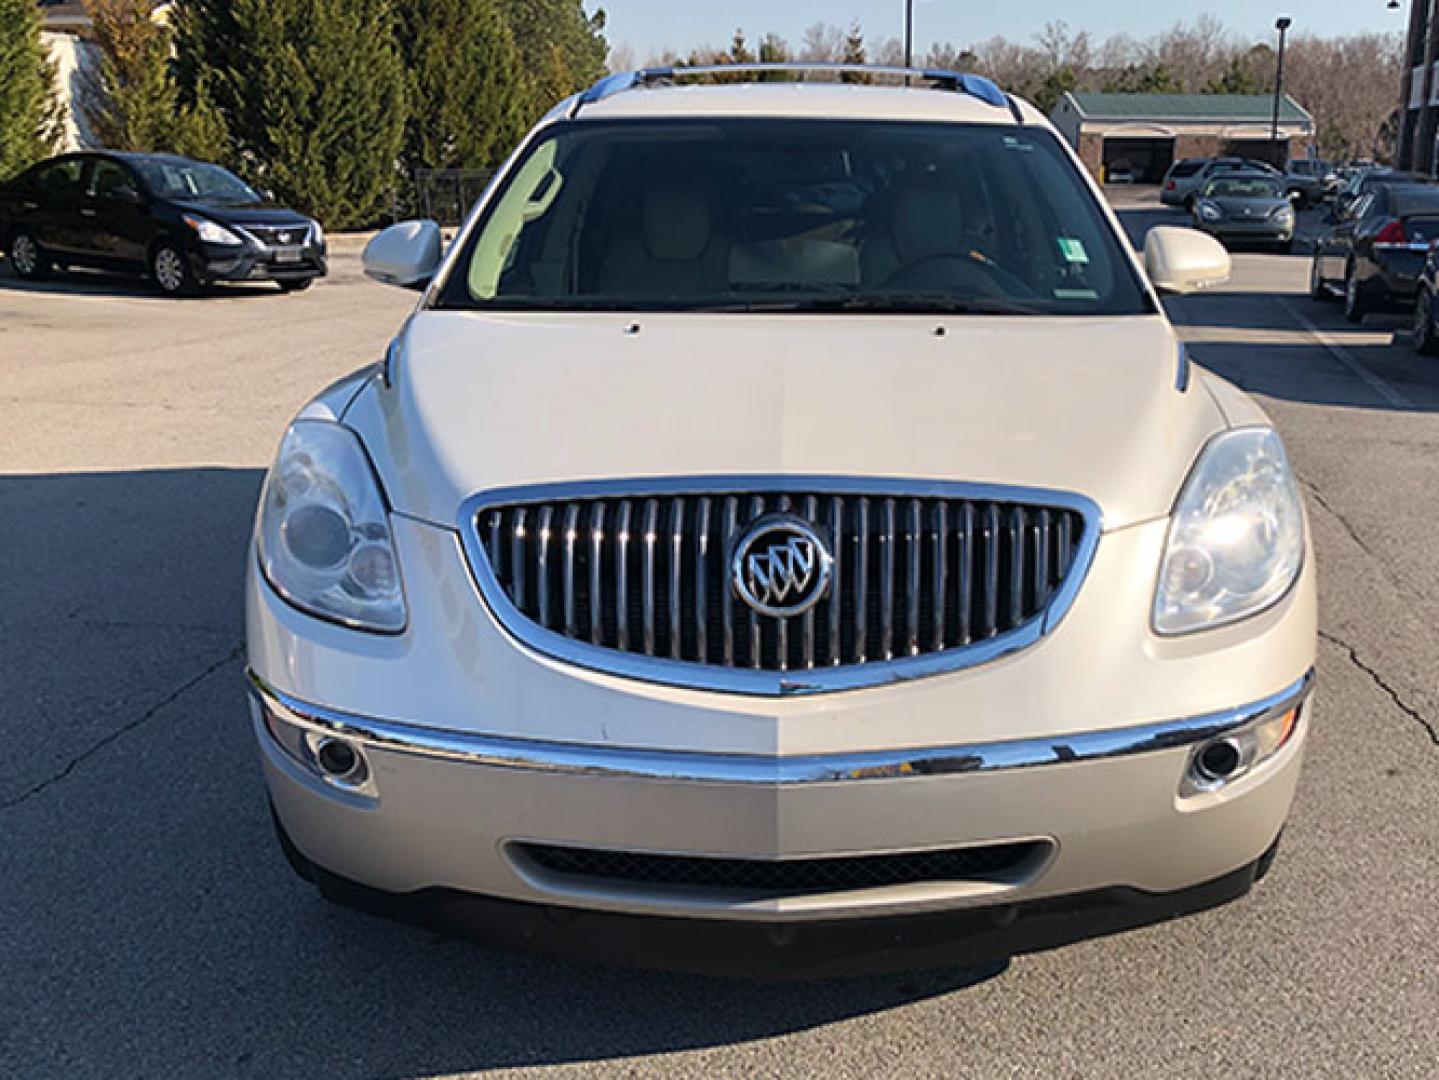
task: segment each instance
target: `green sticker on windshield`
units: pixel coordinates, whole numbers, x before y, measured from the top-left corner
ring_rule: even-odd
[[[1058,237],[1057,243],[1064,258],[1069,262],[1075,264],[1086,264],[1090,261],[1086,251],[1081,241],[1075,238],[1065,237]]]

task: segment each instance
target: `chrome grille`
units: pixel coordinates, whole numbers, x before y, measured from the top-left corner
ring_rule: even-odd
[[[470,507],[471,555],[491,606],[513,633],[541,649],[590,666],[665,682],[765,693],[834,688],[881,680],[902,665],[941,671],[985,659],[1035,641],[1076,587],[1098,533],[1097,515],[1087,500],[1050,493],[929,484],[888,491],[880,481],[790,482],[761,487],[748,478],[729,488],[699,481],[654,483],[637,495],[607,484],[494,494]],[[832,584],[820,602],[802,615],[786,618],[757,614],[737,596],[730,575],[734,545],[750,523],[772,513],[792,513],[816,526],[834,557]],[[644,659],[643,669],[619,658]]]
[[[244,226],[245,231],[266,248],[303,246],[309,243],[310,231],[308,226],[298,224],[291,226]]]

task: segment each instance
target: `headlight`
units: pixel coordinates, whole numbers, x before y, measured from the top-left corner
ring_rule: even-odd
[[[296,421],[286,433],[263,490],[257,539],[260,563],[267,580],[282,597],[303,611],[359,629],[395,633],[405,629],[407,614],[400,572],[385,505],[373,471],[357,437],[340,425],[324,421]]]
[[[234,233],[217,223],[204,218],[188,215],[184,215],[183,219],[197,234],[203,242],[222,245],[240,245],[244,242]]]
[[[1223,625],[1256,614],[1280,600],[1297,578],[1304,558],[1304,523],[1302,507],[1280,438],[1271,428],[1245,428],[1219,435],[1206,446],[1185,484],[1173,514],[1153,612],[1153,625],[1157,634],[1176,635]]]
[[[1293,207],[1289,205],[1282,205],[1277,207],[1271,212],[1270,216],[1274,218],[1284,219],[1293,217],[1294,213]]]
[[[322,225],[316,220],[312,220],[312,244],[316,246],[322,245],[325,240],[325,235]]]
[[[1201,217],[1208,221],[1218,221],[1223,217],[1222,213],[1215,205],[1208,203],[1201,203],[1200,210]]]

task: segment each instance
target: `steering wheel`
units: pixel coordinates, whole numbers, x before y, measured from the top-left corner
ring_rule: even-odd
[[[932,264],[947,266],[958,272],[947,276],[953,279],[939,284],[974,287],[981,296],[998,299],[1035,298],[1039,296],[1032,287],[1016,275],[1000,266],[982,252],[975,250],[963,254],[956,252],[938,252],[919,256],[903,263],[893,271],[884,283],[884,288],[909,290],[918,286],[932,286],[937,283],[931,279],[915,281],[915,277],[926,278],[920,271]]]

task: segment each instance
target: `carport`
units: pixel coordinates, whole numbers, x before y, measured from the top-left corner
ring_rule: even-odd
[[[1233,154],[1278,162],[1304,154],[1314,137],[1314,119],[1287,94],[1280,101],[1278,139],[1271,139],[1274,102],[1270,95],[1095,93],[1078,91],[1066,93],[1050,115],[1054,123],[1094,175],[1104,181],[1117,171],[1128,170],[1135,182],[1157,184],[1175,159]]]
[[[1112,178],[1117,172],[1126,171],[1132,174],[1134,183],[1158,184],[1174,161],[1175,137],[1170,134],[1142,136],[1108,136],[1102,142],[1102,159],[1105,179]]]

